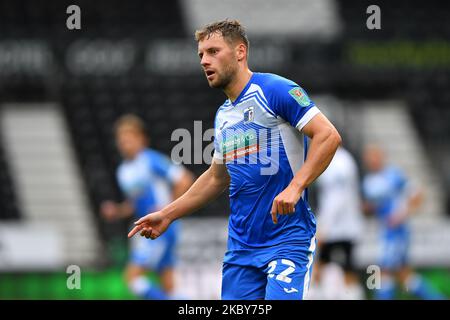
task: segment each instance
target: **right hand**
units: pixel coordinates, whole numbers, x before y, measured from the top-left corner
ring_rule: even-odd
[[[162,211],[158,211],[148,214],[140,219],[134,223],[135,227],[129,232],[128,236],[129,238],[133,237],[136,233],[140,231],[140,235],[153,240],[160,236],[160,235],[166,231],[171,222],[171,220],[164,215]]]

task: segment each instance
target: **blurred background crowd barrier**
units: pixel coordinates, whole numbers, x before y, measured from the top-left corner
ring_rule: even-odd
[[[388,159],[405,170],[410,178],[425,191],[425,203],[412,221],[413,231],[411,263],[450,297],[450,19],[450,3],[446,1],[411,1],[286,0],[278,1],[236,0],[211,2],[206,0],[174,0],[158,2],[140,0],[60,1],[0,0],[0,299],[49,299],[133,298],[126,289],[121,273],[127,258],[127,233],[130,220],[108,223],[100,218],[99,207],[102,200],[121,199],[114,172],[120,160],[114,141],[112,124],[120,115],[131,112],[141,116],[148,124],[151,146],[169,155],[178,141],[171,141],[171,133],[179,127],[193,132],[194,121],[202,121],[203,130],[213,127],[214,113],[226,97],[219,91],[209,88],[200,67],[193,32],[205,23],[224,18],[237,18],[246,26],[251,43],[249,64],[253,71],[278,73],[299,83],[317,104],[336,124],[344,139],[344,144],[355,156],[362,173],[361,153],[365,143],[376,142],[386,150]],[[184,221],[179,250],[180,262],[177,268],[178,285],[184,294],[200,299],[218,299],[220,292],[221,261],[226,246],[228,202],[226,195]],[[356,250],[356,262],[364,281],[367,266],[376,263],[377,243],[376,225],[371,217],[366,219],[366,231]],[[68,265],[80,266],[82,274],[82,290],[69,290],[66,285]],[[77,4],[81,10],[81,30],[69,30],[66,26],[67,6]],[[381,30],[368,30],[366,7],[375,3],[381,8]],[[207,168],[206,164],[187,164],[198,176]],[[201,141],[204,148],[211,141]]]

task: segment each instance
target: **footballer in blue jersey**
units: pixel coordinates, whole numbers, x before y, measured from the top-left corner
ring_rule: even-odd
[[[126,217],[134,214],[136,218],[141,218],[150,212],[158,210],[186,191],[192,183],[191,174],[182,166],[176,165],[166,156],[161,153],[146,146],[146,136],[143,122],[137,117],[133,115],[125,115],[118,120],[116,127],[116,138],[118,147],[124,159],[118,168],[116,173],[119,186],[127,200],[123,203],[119,204],[110,201],[103,203],[102,208],[103,215],[109,220],[122,217]],[[148,299],[167,299],[171,297],[174,288],[174,267],[176,259],[175,251],[179,230],[179,223],[173,223],[164,235],[155,241],[142,238],[135,238],[131,240],[130,257],[125,273],[126,280],[132,292],[140,297]],[[161,286],[151,282],[145,275],[148,271],[152,271],[160,275]]]
[[[364,178],[363,185],[363,189],[366,200],[371,204],[373,210],[380,222],[383,245],[383,256],[380,262],[380,266],[385,269],[392,270],[399,269],[407,264],[407,256],[410,230],[406,218],[394,223],[394,219],[399,219],[396,215],[404,215],[403,211],[408,201],[407,197],[408,187],[406,178],[403,173],[398,168],[391,166],[387,166],[380,171],[368,173]]]
[[[410,292],[424,299],[440,299],[441,295],[433,290],[419,275],[414,273],[408,265],[408,256],[410,241],[410,229],[408,225],[409,216],[422,204],[422,193],[413,187],[404,174],[399,168],[385,163],[384,154],[380,147],[375,145],[370,145],[365,148],[364,157],[365,165],[368,171],[364,177],[362,187],[367,207],[375,214],[380,224],[381,258],[379,262],[382,272],[382,286],[376,293],[376,299],[393,299],[395,292],[395,277]]]
[[[129,237],[139,232],[142,236],[155,239],[165,232],[172,222],[197,210],[229,188],[230,208],[228,235],[228,246],[224,259],[222,273],[222,299],[304,299],[308,290],[316,243],[315,239],[316,225],[314,215],[307,201],[307,188],[328,166],[340,142],[340,136],[334,127],[312,102],[303,88],[294,82],[274,74],[253,72],[248,69],[247,59],[249,44],[243,28],[237,20],[226,20],[210,24],[196,32],[200,62],[210,87],[221,89],[228,98],[218,110],[215,117],[214,155],[210,168],[202,174],[188,191],[181,197],[161,210],[138,220]]]
[[[306,150],[306,141],[300,131],[319,111],[303,89],[293,82],[276,75],[254,72],[239,96],[232,102],[228,99],[218,110],[215,121],[215,157],[217,161],[225,163],[231,181],[229,189],[230,199],[230,207],[228,251],[225,255],[223,273],[222,298],[231,300],[237,296],[233,290],[241,288],[242,277],[256,278],[263,277],[258,285],[252,284],[253,290],[239,297],[251,299],[302,298],[306,292],[309,282],[314,251],[316,226],[315,219],[304,194],[296,204],[293,214],[280,216],[278,224],[274,224],[270,215],[273,199],[287,187],[303,163]],[[272,291],[270,285],[275,287]]]

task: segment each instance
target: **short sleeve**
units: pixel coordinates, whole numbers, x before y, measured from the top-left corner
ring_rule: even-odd
[[[226,123],[217,123],[220,122],[218,118],[218,114],[217,112],[216,117],[214,123],[214,149],[213,158],[219,161],[223,161],[222,137],[222,133],[219,129],[219,127],[224,125]]]
[[[173,184],[177,182],[181,177],[184,170],[182,166],[174,164],[170,159],[170,158],[158,152],[153,151],[149,154],[150,158],[150,169],[158,175],[166,179]]]
[[[277,81],[273,86],[271,101],[270,105],[275,114],[279,116],[296,128],[300,130],[316,115],[320,112],[311,99],[310,99],[305,90],[295,83],[287,80],[285,81]]]
[[[404,173],[400,170],[396,168],[394,169],[392,169],[391,179],[395,189],[399,192],[403,192],[407,190],[408,188],[408,181]]]
[[[223,155],[222,150],[219,142],[215,135],[214,144],[214,149],[213,158],[214,158],[221,161],[223,160]]]

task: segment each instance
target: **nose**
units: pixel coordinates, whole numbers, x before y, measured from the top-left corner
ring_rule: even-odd
[[[206,67],[206,66],[210,65],[210,62],[206,54],[205,53],[202,57],[200,62],[202,67]]]

